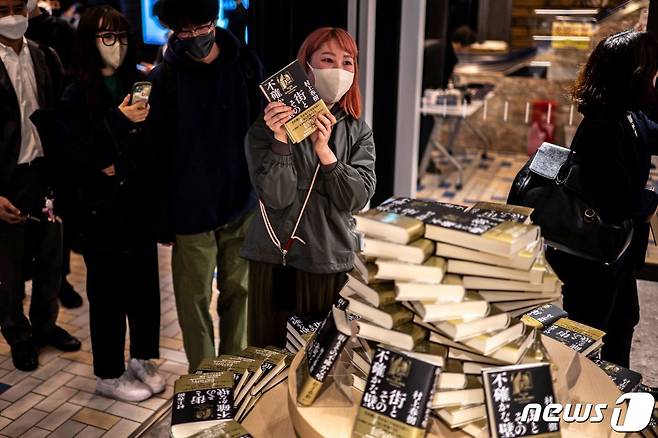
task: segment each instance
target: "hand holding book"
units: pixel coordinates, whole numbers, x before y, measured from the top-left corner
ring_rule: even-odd
[[[264,116],[264,120],[267,126],[274,134],[275,139],[283,143],[287,143],[287,133],[284,125],[293,117],[294,112],[292,108],[279,101],[272,101],[265,107]]]
[[[310,137],[314,146],[314,150],[322,165],[330,165],[337,161],[336,156],[330,148],[328,144],[332,131],[332,125],[336,123],[335,117],[331,113],[325,114],[319,113],[317,116],[315,121],[316,131],[312,133]]]

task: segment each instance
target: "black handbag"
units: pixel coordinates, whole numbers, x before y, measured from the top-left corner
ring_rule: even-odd
[[[619,223],[613,223],[602,219],[591,195],[584,189],[581,168],[573,147],[578,140],[580,128],[573,139],[572,150],[545,142],[528,161],[517,175],[508,196],[507,203],[534,208],[531,218],[534,223],[540,226],[542,235],[547,245],[575,256],[606,265],[612,264],[621,258],[629,247],[633,236],[633,220],[629,219]]]

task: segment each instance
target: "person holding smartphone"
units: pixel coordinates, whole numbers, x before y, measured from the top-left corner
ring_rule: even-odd
[[[343,29],[326,27],[315,30],[305,39],[296,58],[305,67],[317,92],[331,110],[331,114],[317,116],[316,131],[299,144],[291,144],[283,125],[294,115],[291,108],[277,101],[268,104],[261,119],[252,125],[244,142],[251,179],[260,199],[260,213],[253,221],[241,252],[242,256],[250,260],[249,295],[249,343],[259,346],[285,344],[286,319],[292,313],[324,317],[334,301],[346,278],[345,273],[353,268],[354,253],[358,248],[352,213],[365,207],[375,191],[375,147],[371,130],[361,118],[361,102],[358,79],[357,46],[352,37]]]
[[[143,188],[140,130],[149,113],[149,103],[143,98],[131,102],[131,90],[137,76],[134,45],[129,25],[125,17],[108,5],[89,8],[82,16],[78,28],[71,73],[73,82],[65,90],[60,109],[57,114],[59,139],[70,168],[64,170],[74,175],[80,202],[83,253],[87,269],[87,291],[90,314],[90,327],[97,393],[125,401],[140,401],[165,390],[165,382],[151,361],[159,356],[160,304],[157,247],[150,222],[151,218]],[[126,318],[130,327],[130,358],[127,371],[124,358]]]

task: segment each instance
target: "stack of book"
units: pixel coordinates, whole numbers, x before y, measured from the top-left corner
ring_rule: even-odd
[[[319,327],[322,321],[315,319],[296,315],[292,315],[287,322],[286,348],[290,353],[295,354],[304,349],[310,339]]]
[[[409,434],[421,432],[430,415],[439,419],[443,426],[477,436],[487,436],[487,408],[482,370],[518,364],[534,341],[533,329],[537,328],[584,354],[595,352],[601,345],[602,332],[572,321],[561,307],[561,282],[545,260],[539,228],[530,223],[531,209],[481,202],[472,207],[406,198],[394,198],[376,208],[356,216],[356,230],[363,235],[362,252],[356,255],[354,269],[348,276],[337,303],[332,310],[333,324],[324,323],[319,331],[328,333],[325,341],[312,340],[318,345],[306,350],[311,378],[306,378],[309,390],[321,387],[323,378],[344,350],[349,364],[354,387],[364,392],[352,436],[398,435],[400,429]],[[359,343],[344,339],[355,334]],[[312,399],[302,400],[298,403],[313,404]],[[409,404],[418,403],[409,415]],[[395,388],[395,400],[390,399]]]
[[[360,338],[392,351],[434,364],[441,371],[434,383],[430,406],[431,414],[439,418],[450,427],[480,433],[486,413],[481,371],[487,367],[517,364],[533,340],[531,327],[522,320],[523,315],[540,306],[547,312],[563,317],[562,310],[556,306],[561,300],[561,283],[543,257],[543,245],[538,227],[530,224],[530,209],[499,204],[479,203],[472,207],[406,198],[393,198],[376,208],[356,216],[356,230],[363,235],[363,246],[341,295],[348,303],[338,326],[351,314],[359,315],[351,324]],[[354,371],[354,386],[359,389],[369,388],[374,356],[368,354],[367,349],[353,348],[349,355]]]
[[[182,376],[175,382],[175,393],[173,402],[171,435],[175,437],[186,437],[198,432],[210,433],[205,430],[215,426],[217,430],[230,427],[226,425],[218,426],[229,420],[243,421],[261,397],[288,377],[288,369],[294,356],[289,351],[273,347],[260,348],[248,347],[237,355],[223,355],[203,360],[194,374]]]

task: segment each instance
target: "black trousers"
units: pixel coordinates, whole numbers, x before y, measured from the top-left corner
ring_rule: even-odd
[[[293,314],[308,316],[318,319],[326,317],[336,299],[346,279],[346,273],[316,274],[300,271],[289,266],[274,265],[267,263],[250,261],[249,270],[248,329],[248,339],[249,345],[264,347],[270,345],[284,347],[286,343],[286,327],[287,319]]]
[[[639,304],[635,272],[635,265],[632,254],[625,256],[613,266],[604,266],[549,248],[546,253],[546,258],[564,284],[562,291],[565,309],[569,314],[569,318],[596,328],[605,331],[604,344],[601,355],[603,359],[628,368],[634,328],[639,321]]]
[[[125,360],[124,356],[126,328],[126,318],[129,325],[131,357],[138,359],[151,359],[159,357],[160,305],[157,247],[154,243],[141,243],[128,250],[100,250],[92,248],[84,248],[84,258],[87,268],[87,292],[90,314],[90,326],[94,371],[96,376],[103,379],[118,378],[125,370]]]
[[[21,211],[41,218],[40,222],[28,221],[24,223],[11,225],[0,221],[0,327],[3,335],[10,345],[48,332],[54,328],[58,313],[58,304],[57,299],[61,283],[62,229],[60,222],[48,222],[41,212],[47,191],[45,172],[39,164],[18,166],[13,173],[7,192],[3,194]],[[30,272],[33,280],[29,319],[24,314],[22,302],[26,272]]]

